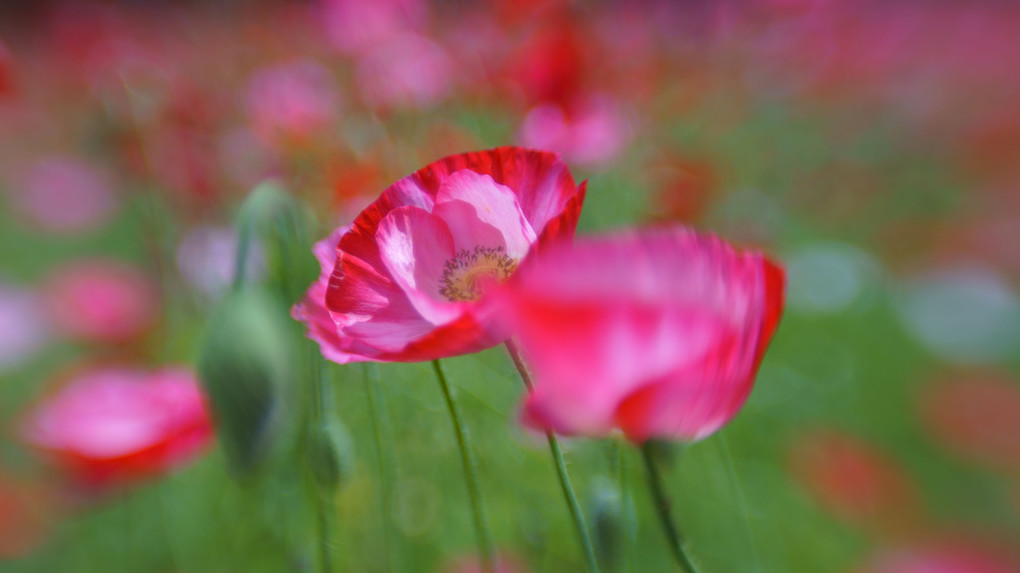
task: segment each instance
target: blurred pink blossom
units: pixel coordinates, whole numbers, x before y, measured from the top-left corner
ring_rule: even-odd
[[[496,556],[495,571],[487,571],[481,566],[477,557],[471,556],[465,556],[455,559],[441,570],[445,573],[528,573],[532,570],[522,561],[514,556],[506,554],[500,554]]]
[[[339,114],[340,98],[330,70],[312,61],[299,60],[265,67],[254,74],[249,82],[246,98],[246,109],[255,131],[267,141],[279,144],[304,143],[314,135],[327,129]]]
[[[962,544],[941,544],[914,549],[887,551],[872,559],[870,563],[857,571],[861,573],[1014,573],[1018,570],[1014,566],[997,555],[981,549]]]
[[[60,333],[73,338],[99,343],[124,342],[139,336],[154,324],[160,307],[156,287],[138,268],[113,260],[93,259],[72,261],[51,271],[44,287],[46,308],[55,327]]]
[[[0,560],[15,559],[29,555],[44,543],[52,531],[54,525],[54,493],[47,484],[10,475],[5,472],[0,472]]]
[[[941,446],[963,458],[988,467],[1020,470],[1020,414],[1020,382],[1000,373],[980,371],[976,373],[961,373],[943,378],[925,386],[919,400],[921,420],[931,436]]]
[[[794,440],[790,449],[789,464],[791,473],[817,504],[838,518],[856,525],[880,529],[885,533],[894,533],[897,528],[909,527],[915,522],[920,506],[920,498],[915,484],[893,457],[861,439],[849,434],[829,429],[805,432]]]
[[[49,340],[49,325],[39,296],[31,293],[0,282],[0,374],[16,367],[29,358]]]
[[[222,170],[231,182],[244,189],[249,189],[269,177],[279,172],[281,161],[276,152],[251,129],[240,127],[219,134],[217,141],[217,157]]]
[[[552,103],[540,105],[530,110],[525,118],[518,137],[524,146],[551,149],[562,153],[569,162],[590,165],[606,164],[620,153],[631,137],[631,126],[618,108],[607,97],[592,97],[568,111]]]
[[[390,108],[425,108],[439,103],[450,91],[454,71],[451,61],[443,48],[426,37],[408,34],[394,37],[360,59],[356,73],[356,80],[364,99],[373,107]]]
[[[27,415],[20,427],[21,437],[29,444],[39,449],[54,463],[69,473],[71,478],[87,486],[103,486],[169,471],[192,459],[212,442],[212,427],[194,373],[182,368],[168,368],[151,372],[130,367],[110,366],[90,368],[72,375],[66,384],[46,398]]]
[[[118,207],[110,179],[103,171],[81,160],[68,156],[55,155],[37,159],[11,181],[7,190],[8,200],[12,206],[32,223],[46,232],[68,234],[94,230],[106,224]]]
[[[784,271],[759,253],[738,251],[715,237],[697,235],[683,226],[579,240],[573,248],[554,248],[526,262],[502,292],[508,325],[519,339],[535,375],[534,391],[525,400],[523,418],[528,426],[568,434],[603,435],[619,427],[637,444],[652,438],[697,440],[712,434],[735,416],[750,393],[758,367],[779,320],[783,306]]]
[[[335,48],[344,53],[365,53],[388,40],[393,36],[421,29],[428,18],[428,4],[423,0],[324,0],[322,7],[322,20],[326,28],[327,37]]]
[[[13,59],[9,51],[1,39],[0,41],[0,98],[11,94],[14,89],[14,82]]]
[[[178,269],[182,277],[193,287],[210,299],[215,299],[231,284],[234,275],[238,244],[236,231],[228,227],[198,227],[186,233],[179,244],[176,255]],[[265,262],[263,253],[257,241],[251,241],[247,266],[247,280],[255,282],[265,271]]]

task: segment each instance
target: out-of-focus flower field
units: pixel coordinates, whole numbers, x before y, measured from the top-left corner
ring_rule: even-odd
[[[200,573],[310,571],[478,571],[474,527],[455,434],[429,363],[337,364],[326,362],[287,312],[317,275],[312,242],[349,223],[393,182],[443,156],[511,144],[558,153],[588,191],[577,234],[680,223],[766,253],[786,269],[786,309],[745,406],[729,425],[701,441],[656,443],[671,511],[700,572],[996,573],[1020,570],[1020,7],[1012,2],[780,0],[457,1],[395,0],[66,2],[0,4],[0,572]],[[474,451],[479,489],[501,572],[583,571],[581,552],[542,434],[521,425],[525,390],[505,349],[443,359]],[[674,571],[638,452],[621,435],[604,438],[562,437],[563,454],[603,572]],[[316,398],[338,414],[326,475],[305,463],[316,451],[302,429],[301,377],[313,372],[328,382]],[[257,207],[245,199],[256,187],[293,199],[298,249],[279,248],[280,229],[260,225],[240,258],[238,232]],[[214,372],[227,354],[247,365],[245,380],[270,380],[277,395],[213,386],[215,405],[236,404],[235,417],[211,421],[197,371]],[[225,302],[236,280],[272,295]]]

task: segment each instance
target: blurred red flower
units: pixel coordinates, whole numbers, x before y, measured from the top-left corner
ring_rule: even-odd
[[[0,559],[16,559],[30,554],[46,540],[54,526],[54,503],[50,489],[45,485],[30,482],[22,478],[15,478],[0,471]]]
[[[710,435],[734,417],[751,391],[757,368],[780,317],[783,305],[784,271],[758,253],[740,253],[716,237],[700,236],[685,228],[677,227],[636,233],[625,233],[578,242],[574,249],[558,248],[526,263],[501,293],[505,298],[508,323],[518,335],[535,373],[535,387],[524,406],[524,421],[529,426],[569,434],[601,435],[619,427],[638,444],[652,437],[697,440]]]
[[[64,335],[93,342],[123,342],[140,335],[155,323],[158,307],[156,286],[139,270],[127,264],[112,260],[96,259],[74,261],[52,270],[44,289],[46,308],[56,329]]]
[[[322,274],[291,313],[309,326],[309,337],[319,343],[326,357],[338,363],[367,360],[413,362],[470,353],[501,343],[508,335],[494,322],[494,302],[485,292],[490,283],[504,281],[533,249],[572,238],[584,199],[584,184],[577,186],[563,161],[556,154],[510,147],[446,157],[393,184],[347,228],[339,230],[314,248],[322,266]]]
[[[521,560],[514,556],[506,554],[498,554],[494,565],[495,571],[489,572],[485,572],[479,564],[477,557],[469,556],[462,557],[454,560],[441,570],[447,573],[528,573],[532,570],[524,564]]]
[[[894,460],[873,446],[853,436],[833,430],[820,430],[803,435],[794,442],[790,450],[789,464],[793,476],[824,509],[842,520],[859,525],[878,527],[888,533],[902,525],[909,526],[920,505],[915,485]]]
[[[76,482],[86,487],[101,487],[167,472],[189,461],[210,444],[212,437],[212,426],[194,374],[187,369],[171,368],[150,372],[129,367],[105,366],[89,368],[70,377],[68,382],[31,411],[21,425],[21,436],[29,444],[37,448]]]
[[[863,573],[1016,573],[1016,567],[995,553],[960,543],[952,544],[941,544],[905,550],[887,551],[874,558],[864,567],[857,570]]]
[[[925,387],[919,403],[921,418],[927,431],[941,446],[967,460],[993,468],[1020,470],[1020,404],[1020,384],[1004,375],[991,372],[943,379]]]
[[[13,68],[12,58],[9,51],[1,40],[0,42],[0,97],[8,95],[14,91]]]

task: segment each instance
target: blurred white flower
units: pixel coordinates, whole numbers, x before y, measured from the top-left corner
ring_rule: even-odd
[[[967,364],[993,362],[1014,356],[1020,345],[1020,301],[1007,283],[991,270],[979,267],[954,267],[939,270],[914,278],[907,282],[897,304],[898,313],[906,329],[931,352],[950,362]]]

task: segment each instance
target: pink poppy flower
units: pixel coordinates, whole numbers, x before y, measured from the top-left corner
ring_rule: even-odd
[[[495,306],[485,287],[506,279],[533,249],[572,239],[585,195],[585,184],[577,186],[563,161],[555,154],[509,147],[445,157],[393,184],[355,219],[350,228],[340,229],[315,247],[323,272],[291,314],[308,325],[308,336],[320,344],[324,355],[335,362],[368,361],[423,361],[478,351],[503,342],[508,335],[494,320]]]
[[[31,411],[21,426],[21,435],[26,442],[42,451],[58,466],[67,471],[72,478],[85,486],[102,486],[168,471],[193,458],[211,442],[212,426],[194,374],[186,369],[170,368],[152,372],[125,367],[95,367],[72,376],[69,382]]]
[[[142,334],[155,322],[158,309],[156,287],[141,271],[129,265],[111,260],[83,260],[69,263],[53,271],[44,287],[46,309],[56,330],[69,337],[96,342],[123,342]]]
[[[535,373],[535,387],[524,406],[524,421],[528,426],[569,434],[603,435],[618,427],[638,444],[652,437],[697,440],[714,433],[738,412],[751,390],[757,368],[780,317],[783,304],[784,272],[761,254],[739,252],[717,238],[700,236],[682,226],[638,233],[625,233],[582,241],[572,249],[558,248],[530,261],[500,292],[505,300],[507,322],[515,331]]]

